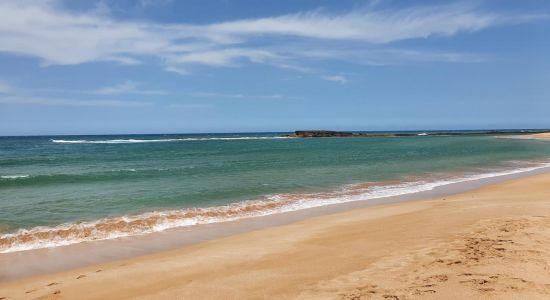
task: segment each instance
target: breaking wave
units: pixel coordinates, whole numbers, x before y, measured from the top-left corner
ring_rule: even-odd
[[[198,141],[225,140],[261,140],[282,139],[286,139],[290,137],[282,136],[256,136],[254,137],[213,137],[191,138],[178,138],[156,139],[121,139],[99,140],[71,140],[53,139],[50,141],[54,143],[69,144],[117,144],[140,143],[154,143],[165,142]]]
[[[6,175],[0,176],[0,179],[19,179],[31,177],[29,176],[31,175],[25,174],[21,175]]]
[[[0,253],[4,253],[66,245],[89,241],[111,239],[121,237],[132,236],[161,231],[172,228],[229,221],[246,218],[262,216],[334,204],[383,198],[402,195],[431,190],[439,186],[531,171],[542,168],[550,167],[550,163],[543,163],[535,166],[437,180],[416,180],[407,182],[380,184],[373,183],[349,185],[337,190],[330,192],[303,194],[282,194],[267,196],[263,199],[246,201],[222,206],[203,208],[190,208],[175,210],[157,211],[134,215],[130,215],[77,223],[67,223],[52,227],[41,226],[30,229],[21,229],[15,232],[0,235]]]

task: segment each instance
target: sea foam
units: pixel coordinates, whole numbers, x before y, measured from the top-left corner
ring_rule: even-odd
[[[456,176],[443,179],[427,180],[419,180],[390,184],[358,184],[348,185],[336,190],[329,192],[302,194],[280,194],[268,196],[259,200],[252,200],[221,206],[205,208],[188,208],[176,210],[157,211],[142,214],[100,219],[95,221],[62,224],[54,227],[47,227],[43,226],[30,229],[21,229],[13,233],[0,235],[0,253],[4,253],[74,244],[89,241],[112,239],[122,237],[132,236],[161,231],[168,229],[203,224],[223,222],[246,218],[263,216],[273,214],[348,202],[371,200],[403,195],[430,190],[445,185],[519,173],[550,167],[550,163],[543,163],[534,166],[469,175]]]
[[[118,144],[141,143],[149,143],[170,142],[193,141],[202,141],[225,140],[262,140],[281,139],[285,139],[290,138],[283,136],[259,136],[255,137],[214,137],[192,138],[181,138],[159,139],[122,139],[100,140],[71,140],[53,139],[50,141],[54,143],[69,144]]]
[[[27,178],[31,176],[27,174],[22,174],[24,175],[6,175],[0,176],[1,179],[16,179]]]

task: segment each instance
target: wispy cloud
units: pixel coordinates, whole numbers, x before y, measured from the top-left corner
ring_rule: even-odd
[[[215,32],[220,32],[237,35],[265,34],[298,36],[303,37],[320,39],[359,40],[372,43],[387,43],[401,40],[419,38],[427,38],[431,36],[448,36],[463,32],[473,32],[500,23],[502,18],[496,14],[477,12],[470,7],[463,5],[450,5],[452,6],[424,7],[392,11],[357,11],[340,15],[328,15],[316,11],[258,19],[243,20],[210,25],[209,29]]]
[[[274,59],[278,56],[268,51],[257,49],[233,48],[228,48],[226,49],[221,49],[205,51],[198,51],[170,57],[169,62],[177,64],[201,64],[213,66],[228,66],[233,65],[238,61],[244,59],[253,62],[262,63],[270,59]]]
[[[173,2],[173,0],[140,0],[139,3],[140,6],[144,8],[150,7],[153,6],[165,5],[169,4]]]
[[[13,92],[14,90],[14,88],[10,85],[1,81],[0,82],[0,94],[9,94]]]
[[[233,94],[224,93],[210,92],[195,92],[190,94],[190,96],[194,97],[205,98],[220,98],[243,99],[276,99],[289,98],[284,96],[279,94],[261,95],[255,95]]]
[[[73,99],[50,98],[38,97],[6,96],[4,97],[0,96],[0,103],[6,104],[25,105],[34,105],[57,106],[80,107],[137,107],[152,106],[154,103],[138,101],[114,100],[92,99],[87,100]]]
[[[414,7],[395,10],[384,10],[378,0],[372,5],[341,14],[330,14],[318,10],[263,18],[237,20],[204,25],[122,21],[110,17],[108,8],[104,6],[88,13],[76,13],[65,10],[55,0],[47,1],[0,1],[0,52],[11,53],[40,58],[44,65],[69,65],[100,61],[109,61],[127,65],[144,64],[144,58],[153,57],[159,60],[164,70],[182,75],[188,74],[190,66],[203,65],[217,67],[237,66],[243,63],[258,63],[300,71],[306,59],[337,59],[332,55],[316,56],[293,52],[291,40],[316,41],[316,48],[308,49],[309,53],[342,50],[331,41],[354,43],[366,53],[360,63],[382,61],[386,63],[393,58],[406,58],[410,60],[460,62],[466,61],[460,53],[439,55],[409,52],[405,49],[397,49],[392,55],[380,57],[383,52],[379,48],[398,41],[452,36],[462,33],[469,33],[500,25],[532,22],[547,18],[549,15],[506,15],[484,11],[475,6],[462,4]],[[152,1],[143,1],[145,7]],[[269,35],[278,39],[268,39]]]
[[[101,88],[92,92],[99,95],[104,95],[127,94],[132,94],[153,95],[163,95],[167,93],[165,91],[157,90],[153,90],[139,89],[137,83],[132,81],[125,81],[125,82],[114,86]]]
[[[22,89],[0,82],[0,104],[23,105],[65,106],[68,107],[141,107],[154,105],[154,103],[145,101],[122,100],[116,99],[100,99],[96,98],[92,99],[87,99],[81,96],[72,98],[44,96],[36,95],[37,91],[39,93],[50,92],[67,94],[67,92],[76,92],[79,94],[90,94],[90,91],[78,91],[51,89],[36,90],[30,89]]]
[[[171,66],[166,66],[162,69],[165,71],[175,73],[179,75],[188,75],[191,73],[185,69],[181,67]]]
[[[347,83],[348,81],[346,77],[341,75],[333,75],[331,76],[322,76],[323,79],[329,81],[333,81],[338,83],[343,84]]]
[[[169,108],[176,109],[187,109],[191,110],[200,109],[209,109],[214,107],[214,106],[210,104],[196,103],[185,104],[181,103],[176,103],[168,105]]]
[[[334,47],[331,49],[318,49],[310,50],[303,47],[301,48],[295,48],[293,51],[296,56],[313,59],[344,61],[350,63],[365,65],[373,65],[377,66],[414,63],[433,62],[475,63],[487,61],[492,59],[491,55],[483,54],[473,54],[454,52],[447,52],[423,51],[408,49],[401,49],[381,47],[375,48],[371,48],[367,50],[355,47],[348,47],[344,49],[341,47]]]

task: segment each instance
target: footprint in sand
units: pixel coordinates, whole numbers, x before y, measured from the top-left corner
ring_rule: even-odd
[[[33,290],[29,290],[25,292],[27,294],[32,293],[36,291],[34,288]]]
[[[56,295],[61,293],[61,290],[57,290],[52,294]]]
[[[51,286],[59,284],[58,282],[53,282],[49,284],[46,286]]]
[[[87,276],[85,275],[80,275],[75,279],[79,279],[84,278]]]
[[[104,271],[101,269],[97,270],[94,272],[98,273]]]

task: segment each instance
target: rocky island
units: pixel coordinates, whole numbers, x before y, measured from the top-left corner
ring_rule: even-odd
[[[336,137],[395,137],[418,136],[456,136],[479,135],[525,135],[546,133],[550,132],[549,130],[535,130],[528,129],[524,130],[481,130],[459,131],[431,131],[421,132],[417,131],[411,132],[361,132],[332,131],[328,130],[299,130],[284,136],[299,138],[313,138]]]

